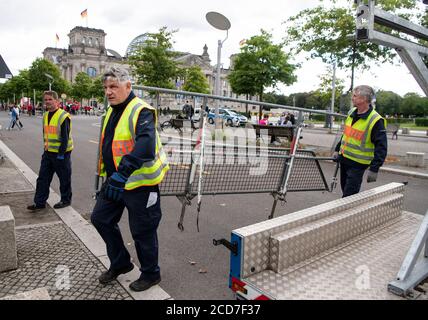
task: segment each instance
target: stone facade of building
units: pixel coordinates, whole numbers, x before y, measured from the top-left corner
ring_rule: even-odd
[[[106,34],[103,30],[83,27],[74,27],[69,34],[69,44],[68,49],[63,49],[48,47],[43,52],[44,58],[56,64],[61,70],[63,78],[73,83],[78,72],[86,72],[90,77],[95,77],[101,74],[111,66],[120,65],[124,66],[129,69],[125,59],[114,51],[105,47],[105,38]]]
[[[88,28],[79,26],[72,29],[68,35],[69,39],[69,44],[68,49],[64,49],[48,47],[43,52],[44,58],[54,63],[60,68],[63,78],[73,83],[78,72],[84,72],[93,77],[103,74],[108,68],[116,65],[120,65],[131,71],[126,57],[132,49],[134,44],[140,44],[147,35],[143,34],[133,39],[128,47],[125,57],[123,57],[115,51],[105,47],[105,41],[106,33],[100,29]],[[211,94],[215,93],[215,81],[216,67],[212,65],[208,52],[208,48],[205,44],[201,55],[180,52],[175,60],[183,66],[188,67],[196,65],[200,67],[208,80]],[[222,86],[221,95],[227,97],[245,99],[245,96],[239,96],[233,93],[227,78],[230,69],[221,68],[221,80]],[[226,101],[221,103],[222,106],[230,108],[240,112],[245,112],[246,106],[239,103]],[[175,103],[168,102],[170,108],[176,109],[183,101],[179,101]],[[249,106],[249,111],[257,110],[255,106]],[[176,89],[180,89],[180,84],[178,81]]]

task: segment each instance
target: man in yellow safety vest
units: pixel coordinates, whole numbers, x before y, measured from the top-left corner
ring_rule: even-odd
[[[118,224],[125,207],[128,209],[130,230],[133,237],[137,254],[140,264],[141,276],[129,285],[133,291],[143,291],[160,282],[160,269],[158,265],[158,245],[157,230],[161,217],[159,185],[169,168],[166,155],[163,151],[161,142],[156,129],[157,123],[157,117],[156,110],[145,102],[134,95],[128,72],[122,68],[114,67],[107,71],[103,77],[104,90],[110,104],[103,122],[100,145],[100,157],[98,167],[99,175],[107,178],[102,187],[91,217],[91,221],[106,243],[108,256],[110,261],[110,269],[99,276],[99,283],[106,284],[114,280],[121,274],[129,272],[134,268],[130,255],[124,244]]]
[[[72,127],[70,114],[59,107],[59,103],[58,94],[54,91],[45,91],[43,97],[45,105],[47,109],[43,116],[43,128],[44,150],[42,157],[39,175],[37,179],[36,190],[34,198],[34,203],[26,208],[31,211],[37,211],[45,208],[47,199],[49,198],[49,188],[55,172],[60,180],[60,188],[61,200],[53,206],[56,210],[70,205],[72,196],[71,179],[71,151],[73,150]]]
[[[358,193],[360,189],[365,170],[369,168],[367,179],[367,183],[376,182],[379,169],[384,163],[387,153],[387,145],[386,124],[384,119],[377,113],[372,104],[375,98],[374,90],[370,86],[362,85],[357,87],[353,90],[352,101],[355,108],[351,109],[345,122],[345,128],[341,140],[337,145],[333,157],[340,162],[341,187],[343,193],[343,197]]]

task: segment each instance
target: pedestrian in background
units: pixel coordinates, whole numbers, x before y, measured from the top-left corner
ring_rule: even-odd
[[[15,124],[16,120],[16,112],[14,107],[13,105],[9,107],[10,112],[9,110],[10,121],[8,126],[6,130],[11,130]]]
[[[16,127],[17,126],[19,130],[22,130],[23,126],[20,120],[20,110],[18,106],[16,104],[14,107],[15,119],[14,123],[12,125],[12,130],[16,123]]]
[[[40,210],[46,207],[46,202],[49,197],[49,188],[55,172],[59,178],[60,186],[61,200],[54,205],[55,210],[69,206],[72,198],[71,177],[71,151],[73,150],[72,127],[70,114],[59,107],[58,94],[54,91],[44,91],[44,101],[47,110],[43,116],[43,128],[44,150],[42,157],[39,175],[37,179],[36,190],[34,198],[34,203],[26,208],[31,211],[35,211]]]

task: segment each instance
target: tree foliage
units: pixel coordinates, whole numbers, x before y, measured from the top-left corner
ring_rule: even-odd
[[[92,79],[87,74],[83,72],[79,72],[76,76],[74,83],[72,85],[71,95],[77,99],[81,100],[84,99],[89,99],[92,97],[91,93]]]
[[[151,33],[147,34],[147,40],[136,48],[129,58],[129,62],[132,67],[138,83],[143,85],[157,87],[174,89],[174,81],[179,74],[178,65],[174,60],[176,54],[172,50],[172,36],[177,31],[168,31],[166,27],[162,27],[158,33]]]
[[[260,100],[263,101],[263,93],[266,87],[276,87],[278,83],[289,85],[297,81],[294,72],[297,67],[289,62],[289,56],[283,50],[283,44],[276,45],[272,43],[272,35],[262,29],[260,34],[250,38],[241,49],[241,51],[235,58],[232,70],[228,78],[230,82],[232,89],[235,93],[241,94],[258,95]]]
[[[69,86],[67,85],[67,81],[62,78],[60,71],[56,65],[45,59],[41,58],[37,58],[30,67],[28,71],[28,77],[32,88],[40,92],[42,92],[49,89],[49,82],[51,82],[51,86],[52,90],[56,91],[59,95],[63,93],[67,93]],[[48,74],[53,77],[53,80],[49,79],[45,74]]]
[[[332,73],[331,67],[328,67],[325,74],[320,75],[320,81],[319,88],[317,91],[317,97],[319,100],[319,106],[323,109],[330,109],[331,105],[332,93],[333,92],[332,87],[333,78]],[[341,94],[344,90],[344,80],[336,77],[335,82],[335,100],[334,104],[337,109],[334,111],[339,111],[338,108],[340,104],[340,98]]]
[[[185,69],[185,72],[183,90],[191,92],[204,93],[208,94],[210,91],[209,83],[208,83],[207,79],[199,66],[192,66],[192,67]]]
[[[392,115],[399,114],[400,112],[400,106],[402,102],[403,98],[399,95],[391,91],[385,91],[381,90],[377,92],[376,97],[376,108],[378,112],[384,115],[389,114],[387,115]]]
[[[94,78],[90,87],[90,96],[96,98],[99,102],[103,102],[105,94],[102,80],[102,79],[101,75],[100,77]]]
[[[310,58],[321,58],[323,62],[330,64],[336,59],[339,68],[346,68],[351,67],[352,63],[355,28],[355,6],[353,1],[321,0],[323,4],[314,8],[304,10],[296,15],[291,17],[285,22],[286,30],[285,41],[297,53],[303,51],[310,53]],[[365,43],[357,42],[355,48],[355,66],[364,69],[368,69],[373,62],[377,64],[387,62],[392,62],[396,55],[393,49],[370,43]],[[375,5],[387,11],[393,12],[402,9],[410,9],[412,14],[416,15],[416,0],[378,0]],[[382,27],[380,31],[387,32],[392,32],[386,28]],[[411,15],[407,14],[408,19]]]
[[[428,99],[424,97],[420,97],[418,94],[414,93],[407,93],[403,98],[402,102],[400,106],[400,112],[405,115],[407,116],[411,116],[422,117],[428,115]]]

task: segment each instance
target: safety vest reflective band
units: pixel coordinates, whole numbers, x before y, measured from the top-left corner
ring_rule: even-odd
[[[353,119],[350,115],[355,111],[354,107],[350,112],[345,122],[345,128],[342,137],[340,152],[344,157],[350,159],[359,163],[369,165],[374,157],[374,151],[375,147],[371,140],[371,130],[378,120],[383,119],[386,127],[386,122],[377,112],[373,109],[366,119],[359,118],[352,126]]]
[[[112,147],[112,151],[114,163],[117,170],[123,156],[132,152],[135,144],[135,130],[140,112],[145,108],[153,112],[155,123],[155,129],[157,126],[157,119],[156,110],[140,99],[135,97],[126,107],[115,129]],[[140,168],[134,171],[128,179],[125,185],[125,190],[131,190],[143,186],[157,185],[162,181],[169,168],[166,154],[163,150],[160,138],[156,129],[156,138],[155,159],[144,163]],[[100,147],[99,176],[106,176],[105,166],[102,157],[102,148],[104,137],[106,127],[112,112],[111,106],[107,112],[103,125]]]
[[[43,122],[44,150],[46,151],[58,153],[61,145],[61,126],[67,117],[70,119],[70,129],[66,152],[73,150],[72,127],[71,119],[70,118],[70,114],[62,109],[58,108],[55,112],[48,124],[48,116],[49,112],[44,112]]]

